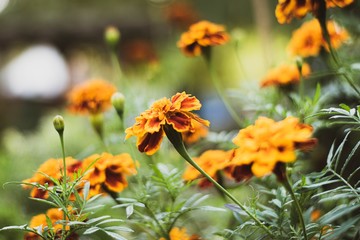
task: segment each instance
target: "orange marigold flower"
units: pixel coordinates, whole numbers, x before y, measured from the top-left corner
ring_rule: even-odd
[[[169,234],[169,240],[200,240],[201,238],[197,235],[193,234],[195,235],[189,236],[186,232],[186,228],[179,228],[175,227],[173,228],[172,228]],[[166,240],[166,238],[163,238],[163,237],[158,240]]]
[[[312,13],[316,15],[319,9],[319,0],[279,0],[275,10],[275,15],[277,19],[280,24],[288,23],[294,18],[302,18],[308,13]],[[340,7],[344,7],[352,3],[354,0],[325,0],[327,8],[336,6]]]
[[[192,144],[198,141],[202,138],[206,137],[208,134],[208,128],[199,122],[192,119],[191,122],[192,127],[189,131],[185,132],[182,133],[182,137],[184,142],[187,144]]]
[[[226,169],[230,165],[232,156],[233,156],[233,151],[213,150],[208,150],[201,154],[199,158],[194,158],[194,161],[207,173],[214,179],[217,180],[217,173],[222,170]],[[189,181],[197,179],[201,177],[201,173],[198,172],[195,168],[188,164],[188,168],[185,171],[183,175],[183,180]],[[199,183],[199,187],[206,187],[212,184],[206,179],[202,179]]]
[[[61,180],[62,177],[63,161],[62,159],[49,159],[40,166],[35,174],[31,178],[23,180],[24,183],[37,183],[41,185],[47,184],[49,186],[54,186],[53,181],[48,177],[51,177],[57,180]],[[81,162],[71,157],[65,158],[67,170],[67,176],[71,176],[71,175],[78,170],[81,165]],[[48,193],[38,188],[27,185],[23,185],[24,189],[32,188],[30,196],[34,198],[40,198],[44,199],[48,198]]]
[[[182,34],[180,39],[177,44],[177,45],[182,51],[185,55],[190,56],[197,56],[201,55],[202,51],[206,47],[225,44],[229,39],[229,35],[225,31],[225,26],[215,24],[208,21],[201,21],[191,25],[188,31]]]
[[[116,87],[112,84],[104,80],[98,79],[88,81],[73,88],[68,95],[68,100],[69,104],[68,108],[71,112],[79,114],[90,114],[95,115],[105,111],[106,110],[111,107],[111,97],[116,91]]]
[[[206,126],[209,126],[209,122],[199,117],[190,111],[201,109],[201,104],[197,98],[183,92],[182,93],[178,93],[171,97],[171,99],[163,98],[153,103],[151,107],[135,119],[136,121],[134,125],[126,129],[126,139],[132,136],[137,136],[137,146],[139,151],[151,155],[155,153],[160,147],[162,139],[165,134],[164,129],[166,125],[170,126],[179,133],[190,131],[193,128],[192,119]]]
[[[293,64],[292,65],[284,64],[283,64],[278,67],[269,71],[266,76],[262,79],[260,83],[261,87],[265,87],[275,85],[275,86],[292,84],[294,83],[298,83],[300,80],[300,75],[299,70],[297,66]],[[305,63],[302,67],[302,76],[307,77],[310,73],[310,67],[309,65]]]
[[[276,122],[274,120],[264,117],[260,117],[256,120],[255,124],[239,131],[238,135],[233,140],[234,143],[240,147],[235,150],[235,155],[232,159],[233,173],[233,177],[237,180],[250,177],[254,175],[257,177],[261,177],[272,173],[277,163],[285,163],[294,162],[296,159],[295,149],[308,150],[315,145],[316,140],[311,137],[313,129],[310,125],[300,123],[298,119],[294,117],[288,117],[282,121]],[[235,175],[240,173],[241,177]],[[238,171],[239,169],[244,172]]]
[[[62,220],[63,220],[63,212],[58,208],[52,208],[47,210],[46,214],[40,214],[35,216],[30,220],[29,227],[32,228],[36,228],[40,227],[43,229],[48,226],[47,217],[49,218],[52,224],[53,231],[56,233],[62,230],[63,225],[55,222]],[[34,233],[30,232],[25,234],[24,239],[27,240],[40,240],[43,239]],[[66,230],[70,230],[70,226],[66,226]]]
[[[326,0],[326,3],[328,8],[331,7],[340,7],[342,8],[347,6],[353,3],[355,1],[353,0]]]
[[[90,197],[102,192],[120,192],[124,190],[128,185],[127,181],[126,176],[132,175],[137,173],[135,161],[131,157],[129,154],[125,153],[113,156],[112,154],[108,153],[102,153],[101,155],[97,154],[92,155],[85,159],[84,160],[82,166],[83,170],[87,172],[83,178],[83,180],[90,182],[90,192],[89,197]]]
[[[165,10],[165,16],[168,21],[172,24],[179,27],[187,27],[198,20],[198,14],[190,4],[185,2],[174,2],[168,6]]]
[[[291,39],[288,46],[288,50],[291,55],[295,55],[303,57],[316,56],[318,55],[322,47],[325,47],[325,49],[328,49],[326,41],[323,39],[322,32],[319,22],[315,19],[308,21],[303,23],[300,28],[294,31]],[[339,48],[342,44],[345,41],[350,37],[346,30],[340,27],[333,21],[327,21],[327,27],[329,32],[331,45],[335,48]]]

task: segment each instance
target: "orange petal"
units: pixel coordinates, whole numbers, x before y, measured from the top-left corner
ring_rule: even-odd
[[[172,125],[172,126],[176,131],[181,132],[187,131],[190,129],[191,125],[191,118],[185,114],[180,112],[176,112],[166,119],[168,124]]]
[[[138,149],[140,152],[144,152],[148,155],[151,155],[155,153],[160,147],[161,143],[164,133],[162,127],[159,132],[151,133],[147,133],[143,135],[144,136],[138,138],[137,145]]]

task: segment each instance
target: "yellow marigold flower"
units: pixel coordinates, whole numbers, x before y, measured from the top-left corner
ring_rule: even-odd
[[[187,144],[191,144],[195,143],[201,139],[202,138],[206,137],[208,134],[208,128],[199,122],[192,119],[191,122],[192,127],[189,131],[185,132],[182,133],[182,137],[184,142]]]
[[[94,80],[88,81],[80,85],[76,86],[72,89],[68,95],[68,100],[69,104],[68,108],[71,112],[79,114],[90,114],[95,115],[105,111],[112,106],[111,103],[111,97],[116,91],[116,87],[112,84],[104,80],[96,79]]]
[[[230,165],[232,156],[233,156],[233,151],[213,150],[208,150],[201,154],[198,158],[194,158],[194,161],[208,174],[214,179],[217,180],[217,175],[218,171],[224,170],[226,168]],[[201,173],[198,172],[195,168],[190,165],[189,164],[183,175],[183,179],[187,181],[191,181],[197,179],[201,177]],[[199,183],[199,187],[206,187],[212,184],[206,179],[202,179]]]
[[[229,35],[225,31],[225,26],[215,24],[208,21],[201,21],[191,25],[188,31],[182,34],[179,41],[178,41],[177,45],[182,51],[186,56],[198,56],[202,54],[203,48],[211,46],[220,45],[225,44],[229,39]]]
[[[326,41],[323,39],[322,32],[319,22],[315,19],[308,21],[303,23],[300,28],[294,31],[291,39],[288,46],[288,51],[291,53],[289,54],[303,57],[316,56],[318,55],[322,47],[328,48]],[[328,21],[327,26],[329,33],[331,45],[335,48],[339,48],[345,40],[346,41],[349,37],[349,36],[346,30],[340,27],[333,21]]]
[[[272,173],[277,163],[285,163],[294,162],[296,159],[295,149],[301,149],[303,150],[312,148],[317,141],[311,137],[313,129],[310,125],[300,123],[298,119],[294,117],[288,117],[282,121],[276,122],[274,120],[264,117],[260,117],[256,120],[255,124],[239,131],[238,135],[233,140],[234,143],[240,147],[235,150],[235,155],[232,160],[233,170],[233,177],[237,180],[241,180],[242,177],[249,177],[253,175],[257,177],[261,177]],[[245,172],[243,173],[239,172],[237,168],[238,167]],[[238,174],[242,174],[241,177],[235,175]]]
[[[54,186],[53,181],[48,177],[51,177],[57,180],[61,180],[62,177],[63,161],[62,159],[49,159],[40,166],[36,172],[31,178],[23,180],[24,183],[37,183],[42,185],[47,184],[49,186]],[[70,176],[80,168],[81,162],[71,157],[65,158],[67,170],[67,176]],[[33,186],[30,196],[34,198],[40,198],[44,199],[48,198],[48,193]],[[27,185],[22,185],[26,189],[31,188],[31,186]]]
[[[128,186],[126,176],[136,174],[137,172],[134,160],[133,160],[129,154],[125,153],[113,156],[112,154],[106,153],[102,153],[101,155],[97,154],[92,155],[87,158],[83,161],[82,167],[84,171],[88,169],[87,173],[82,179],[90,182],[90,192],[89,197],[93,196],[101,192],[105,192],[109,191],[114,192],[120,192]]]
[[[169,240],[200,240],[201,238],[197,235],[193,234],[195,235],[189,236],[186,232],[186,228],[179,228],[175,227],[173,228],[172,228],[169,234]],[[166,238],[163,238],[163,237],[158,240],[166,240]]]
[[[275,10],[275,15],[277,19],[280,24],[288,23],[294,18],[302,18],[308,13],[313,13],[315,16],[319,10],[319,0],[279,0]],[[340,7],[344,7],[352,3],[354,0],[325,0],[327,8],[336,6]]]
[[[293,65],[283,64],[278,67],[269,71],[266,76],[262,79],[260,83],[261,87],[274,86],[272,85],[278,86],[291,84],[300,82],[300,74],[297,65]],[[307,77],[310,73],[310,66],[307,64],[303,64],[302,69],[302,76]]]
[[[43,229],[48,226],[46,216],[49,218],[52,224],[53,231],[56,233],[62,230],[63,225],[55,222],[62,220],[63,220],[63,212],[58,208],[52,208],[47,210],[46,214],[40,214],[35,216],[30,220],[29,227],[32,228],[36,228],[41,226],[42,230]],[[38,240],[43,239],[34,233],[30,232],[26,233],[24,239],[27,240]],[[66,226],[66,230],[70,230],[70,226]]]
[[[209,122],[199,117],[190,111],[201,109],[201,104],[197,98],[183,92],[182,93],[178,93],[171,97],[171,99],[163,98],[153,103],[151,107],[135,119],[135,124],[125,130],[127,139],[132,136],[137,136],[137,146],[139,151],[151,155],[155,153],[160,147],[162,139],[165,134],[163,129],[166,125],[170,126],[176,131],[181,133],[190,131],[193,127],[191,122],[194,120],[206,126],[209,126]]]

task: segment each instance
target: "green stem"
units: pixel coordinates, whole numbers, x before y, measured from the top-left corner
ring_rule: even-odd
[[[117,80],[121,80],[123,76],[123,73],[121,68],[120,63],[114,49],[111,49],[110,52],[110,54],[112,65],[113,66],[115,70],[116,78]]]
[[[153,219],[154,219],[160,230],[162,235],[165,237],[167,238],[165,239],[169,239],[169,235],[165,229],[163,227],[159,221],[154,213],[150,208],[148,205],[149,204],[144,203],[145,207],[148,211]]]
[[[204,50],[204,58],[207,65],[209,69],[211,79],[216,90],[216,91],[224,104],[227,110],[232,118],[238,125],[238,126],[242,126],[242,122],[240,118],[236,112],[231,105],[228,98],[225,96],[224,91],[224,90],[218,80],[217,75],[214,68],[212,67],[210,55],[212,55],[210,53],[211,49],[208,49]]]
[[[167,136],[170,141],[181,156],[191,165],[210,181],[216,188],[222,192],[241,208],[250,218],[254,220],[256,224],[262,228],[268,235],[274,238],[273,234],[255,215],[250,212],[230,193],[209,175],[190,157],[186,149],[182,140],[182,135],[178,132],[173,129],[170,125],[166,125],[164,129]]]
[[[337,54],[336,50],[332,47],[330,35],[327,28],[326,21],[326,17],[324,20],[320,19],[318,19],[319,22],[322,30],[323,36],[328,46],[330,53],[331,56],[334,62],[338,72],[340,71],[338,70],[342,67],[341,62]],[[340,73],[345,79],[355,92],[360,96],[360,91],[355,84],[352,78],[347,72],[341,71]]]
[[[62,193],[64,204],[65,207],[67,208],[68,204],[67,184],[67,170],[66,166],[65,149],[64,145],[63,132],[59,133],[61,145],[62,152],[63,168],[63,179],[62,184],[63,190],[62,188]],[[66,213],[67,209],[65,209],[63,209],[63,217],[64,223],[62,227],[62,231],[61,238],[65,240],[66,238],[66,227],[65,223],[67,214]]]
[[[284,177],[282,182],[285,188],[290,194],[295,204],[295,208],[296,208],[301,226],[303,231],[304,239],[306,240],[308,239],[305,224],[305,222],[304,222],[302,210],[298,200],[296,197],[294,192],[289,182],[289,180],[286,173],[285,172]]]

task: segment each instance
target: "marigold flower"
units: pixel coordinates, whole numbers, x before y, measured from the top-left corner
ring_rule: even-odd
[[[313,129],[310,125],[300,123],[298,119],[294,117],[288,117],[282,121],[276,122],[274,120],[264,117],[260,117],[256,120],[255,124],[239,131],[238,135],[232,140],[239,148],[235,149],[235,155],[232,159],[233,177],[238,180],[242,179],[235,175],[235,173],[242,174],[237,167],[238,167],[244,171],[244,177],[250,177],[254,175],[257,177],[261,177],[272,173],[277,163],[287,163],[294,162],[296,159],[295,149],[307,150],[314,146],[316,140],[311,137]]]
[[[313,222],[317,221],[320,217],[322,214],[320,210],[318,209],[316,209],[312,211],[310,215],[310,220]]]
[[[193,127],[191,121],[194,120],[206,126],[209,126],[209,122],[199,117],[190,111],[201,109],[201,104],[197,98],[184,92],[178,93],[171,97],[171,99],[163,98],[153,103],[151,107],[135,119],[135,124],[125,130],[127,139],[132,136],[137,136],[137,147],[140,152],[144,152],[148,155],[154,154],[160,147],[162,139],[165,134],[164,129],[165,126],[171,126],[176,131],[181,133],[190,131]]]
[[[197,235],[193,234],[195,235],[189,236],[186,232],[186,228],[179,228],[175,227],[173,228],[172,228],[169,234],[169,240],[200,240],[201,238]],[[166,238],[163,238],[163,237],[158,240],[166,240]]]
[[[136,166],[134,161],[129,154],[125,153],[113,156],[112,154],[106,153],[102,153],[101,155],[97,154],[92,155],[84,159],[82,166],[83,171],[88,170],[83,179],[90,182],[90,192],[89,197],[90,197],[102,192],[120,192],[128,186],[126,176],[135,174],[137,173]]]
[[[262,79],[260,83],[261,87],[266,87],[275,85],[276,86],[286,85],[290,84],[297,83],[300,81],[300,75],[298,67],[294,65],[283,64],[278,67],[269,71],[266,76]],[[303,64],[302,67],[302,76],[307,77],[310,73],[310,66],[307,64]]]
[[[195,143],[201,139],[202,138],[206,137],[208,134],[208,128],[199,122],[192,119],[191,122],[192,127],[189,131],[185,132],[182,133],[182,137],[184,142],[187,144],[191,144]]]
[[[165,16],[168,21],[172,24],[179,27],[187,27],[198,20],[198,14],[191,5],[185,2],[174,2],[168,6],[165,10]]]
[[[215,24],[208,21],[201,21],[191,25],[188,31],[182,34],[180,39],[177,44],[177,45],[182,51],[186,56],[200,56],[204,48],[212,46],[225,44],[229,39],[229,35],[225,31],[225,26]]]
[[[31,178],[23,180],[24,183],[37,183],[41,185],[47,184],[49,186],[54,186],[53,181],[49,177],[62,181],[63,161],[62,159],[49,159],[40,166],[35,174]],[[70,176],[80,168],[81,162],[68,156],[65,160],[67,169],[67,176]],[[44,199],[48,198],[48,193],[42,190],[35,187],[32,187],[28,185],[23,185],[24,189],[32,188],[30,196],[34,198],[40,198]]]
[[[323,38],[322,31],[319,22],[315,19],[302,23],[301,27],[294,31],[291,39],[288,46],[288,50],[291,55],[295,55],[303,57],[317,56],[323,46],[328,51],[328,47],[326,42]],[[339,48],[345,40],[346,41],[349,37],[349,36],[346,30],[340,27],[333,21],[327,21],[327,27],[329,34],[331,43],[333,48]]]
[[[294,18],[302,18],[308,13],[312,13],[316,16],[319,9],[319,0],[279,0],[275,10],[275,15],[277,19],[280,24],[288,23]],[[336,6],[340,7],[344,7],[352,3],[354,0],[325,0],[327,8]]]
[[[194,158],[194,161],[208,174],[214,179],[217,180],[217,173],[222,170],[223,170],[229,166],[231,162],[231,158],[233,157],[233,151],[213,150],[207,150],[198,157],[199,158]],[[197,179],[201,177],[201,173],[189,164],[183,175],[183,179],[187,181],[191,181]],[[210,185],[210,182],[206,179],[202,179],[199,183],[199,187],[206,187]]]
[[[116,91],[116,87],[112,84],[104,80],[98,79],[88,81],[73,88],[68,95],[68,100],[69,104],[68,108],[71,112],[79,114],[88,114],[95,115],[105,111],[112,106],[111,103],[111,97]]]
[[[40,227],[43,229],[48,226],[48,224],[46,216],[49,218],[52,224],[53,231],[56,233],[62,230],[63,225],[55,222],[62,220],[63,220],[63,212],[58,208],[52,208],[47,210],[46,214],[40,214],[35,216],[30,220],[29,227],[31,228],[35,228]],[[24,239],[27,240],[40,240],[43,239],[34,233],[30,232],[25,234]],[[68,226],[66,226],[66,230],[68,230],[71,228]]]

